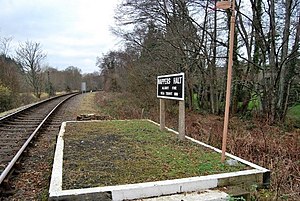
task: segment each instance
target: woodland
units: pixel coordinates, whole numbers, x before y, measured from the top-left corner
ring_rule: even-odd
[[[45,63],[47,55],[43,49],[41,44],[29,40],[21,43],[19,45],[15,50],[15,56],[11,56],[13,51],[10,45],[13,39],[13,38],[0,37],[0,107],[0,112],[6,111],[23,105],[38,101],[45,98],[56,95],[58,93],[64,92],[79,91],[81,87],[81,82],[86,82],[89,90],[96,90],[101,88],[100,84],[100,73],[98,72],[83,74],[80,68],[72,66],[70,66],[63,70],[60,70]]]
[[[112,51],[98,58],[98,65],[104,78],[103,87],[108,90],[129,92],[139,96],[144,107],[151,107],[155,99],[156,76],[174,73],[184,72],[186,77],[186,106],[191,110],[199,110],[218,115],[224,111],[229,33],[230,9],[224,11],[216,8],[215,1],[191,0],[138,0],[128,0],[120,4],[116,13],[117,24],[112,31],[124,40],[124,49],[120,51]],[[299,103],[300,82],[299,77],[299,45],[300,29],[299,0],[280,1],[270,0],[257,0],[243,1],[237,0],[236,5],[236,19],[234,45],[232,91],[231,113],[243,115],[253,114],[267,118],[271,123],[284,121],[288,108]]]

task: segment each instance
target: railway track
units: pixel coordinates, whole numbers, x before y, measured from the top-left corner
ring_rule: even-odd
[[[44,126],[49,120],[52,113],[64,102],[76,94],[70,94],[50,99],[31,106],[27,108],[17,112],[11,114],[4,117],[0,118],[0,188],[6,182],[8,181],[8,177],[12,171],[17,162],[20,160],[21,156],[37,134]]]

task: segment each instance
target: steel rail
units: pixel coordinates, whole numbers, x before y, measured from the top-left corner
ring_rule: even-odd
[[[18,160],[31,141],[36,134],[46,121],[55,110],[63,103],[67,100],[76,95],[77,94],[72,94],[74,95],[71,95],[57,104],[48,114],[42,121],[30,136],[23,145],[18,151],[11,161],[9,163],[1,174],[0,177],[0,186],[4,180],[10,172],[15,164]],[[35,105],[35,106],[40,104],[41,102],[40,103]],[[30,107],[29,107],[25,109],[32,108]],[[48,99],[47,99],[48,101],[50,100]],[[22,111],[24,111],[23,109]],[[11,118],[11,115],[10,116]]]
[[[2,121],[11,117],[15,115],[25,111],[29,109],[33,108],[46,102],[48,102],[55,99],[65,96],[73,94],[79,94],[76,92],[72,93],[70,93],[57,96],[52,97],[38,102],[34,103],[33,104],[29,106],[8,114],[1,117],[0,116],[0,121]]]

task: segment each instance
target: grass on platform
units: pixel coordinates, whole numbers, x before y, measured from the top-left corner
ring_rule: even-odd
[[[145,120],[132,120],[130,121],[110,121],[79,123],[67,123],[66,132],[64,136],[65,144],[64,151],[63,174],[63,189],[70,189],[114,185],[145,182],[173,179],[236,171],[245,169],[245,165],[230,166],[220,162],[220,154],[204,148],[197,144],[190,141],[179,141],[177,136],[173,133],[169,132],[161,132],[155,124]]]

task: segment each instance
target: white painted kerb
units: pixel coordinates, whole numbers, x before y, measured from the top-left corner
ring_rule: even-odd
[[[66,123],[67,122],[63,122],[60,129],[58,137],[56,146],[54,159],[52,173],[49,190],[50,197],[56,196],[60,196],[60,195],[62,191],[62,181],[63,161],[63,153],[64,143],[63,136],[65,131]]]

